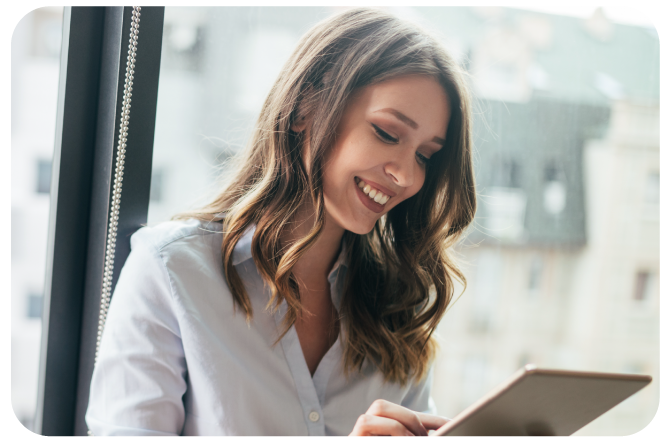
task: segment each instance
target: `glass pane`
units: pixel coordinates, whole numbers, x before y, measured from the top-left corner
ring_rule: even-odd
[[[560,10],[561,14],[505,8],[459,8],[388,8],[392,12],[434,30],[454,56],[468,71],[475,100],[474,135],[479,207],[475,223],[458,249],[469,284],[439,326],[443,349],[436,363],[433,395],[440,413],[451,418],[526,363],[561,369],[644,373],[659,377],[659,204],[659,45],[657,32],[634,14],[616,16],[609,10]],[[221,189],[218,178],[230,175],[225,160],[242,148],[274,79],[303,33],[318,21],[343,8],[166,8],[149,223],[158,223],[183,210],[200,205]],[[626,435],[642,429],[654,417],[659,397],[658,381],[579,432],[584,435]],[[640,300],[632,292],[642,267],[648,275]]]
[[[165,18],[155,137],[149,224],[165,220],[177,212],[197,206],[216,190],[216,182],[227,159],[243,147],[262,104],[283,64],[304,32],[332,11],[327,8],[205,8],[167,7],[165,13]]]
[[[12,82],[11,121],[12,151],[11,226],[11,300],[12,307],[11,366],[12,404],[17,417],[27,428],[32,429],[37,395],[42,310],[50,198],[51,168],[54,144],[63,7],[49,7],[33,10],[16,25],[12,40],[11,67]]]

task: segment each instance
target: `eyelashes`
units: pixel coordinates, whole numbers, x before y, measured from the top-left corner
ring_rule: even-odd
[[[398,144],[399,140],[395,138],[386,132],[376,125],[371,123],[372,127],[373,127],[376,134],[383,142],[390,144]]]
[[[382,141],[388,144],[399,144],[399,139],[394,137],[383,130],[375,124],[371,123],[372,126],[378,138]],[[428,165],[430,158],[427,157],[418,152],[417,151],[416,155],[418,162],[422,165]]]
[[[417,159],[418,157],[418,162],[423,165],[427,165],[428,164],[430,159],[418,152],[416,154]]]

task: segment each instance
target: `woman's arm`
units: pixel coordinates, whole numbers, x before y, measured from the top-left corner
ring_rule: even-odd
[[[178,435],[182,430],[185,414],[182,398],[186,390],[186,367],[179,326],[172,309],[173,301],[169,278],[158,251],[143,238],[141,229],[131,240],[132,250],[121,272],[111,303],[91,384],[88,410],[86,416],[87,425],[94,435]]]

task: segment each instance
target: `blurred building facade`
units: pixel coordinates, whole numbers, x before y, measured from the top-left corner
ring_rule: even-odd
[[[555,368],[644,373],[659,377],[659,41],[654,29],[612,23],[598,11],[588,20],[503,8],[389,8],[392,12],[430,27],[468,71],[475,100],[475,155],[479,205],[475,223],[456,251],[468,280],[468,287],[450,309],[438,329],[443,349],[436,364],[433,394],[440,413],[452,417],[526,363]],[[219,178],[228,174],[226,159],[242,149],[269,89],[301,36],[314,24],[339,8],[166,8],[154,152],[149,224],[165,221],[175,213],[199,205],[220,188]],[[30,99],[12,106],[12,396],[15,412],[27,422],[33,415],[40,321],[26,317],[30,299],[41,293],[43,278],[35,277],[35,265],[42,266],[47,227],[48,194],[38,191],[41,173],[53,147],[58,56],[35,56],[23,64],[15,61],[13,40],[12,88],[21,87]],[[642,428],[653,418],[660,397],[656,383],[579,432],[585,434],[630,434]],[[25,80],[30,63],[41,63],[56,74],[56,80]],[[53,115],[40,122],[33,110],[52,98]],[[29,349],[23,338],[38,342],[34,353]],[[51,127],[40,137],[29,128]],[[33,81],[39,81],[46,90],[29,90]],[[43,33],[33,24],[30,39]]]
[[[649,374],[659,380],[659,45],[653,30],[610,23],[599,10],[588,20],[493,8],[475,10],[472,14],[494,24],[470,45],[469,68],[482,117],[475,123],[479,206],[475,224],[459,250],[469,286],[440,325],[443,346],[433,393],[439,408],[449,415],[457,414],[526,363],[555,368]],[[659,384],[654,384],[577,433],[585,435],[628,435],[642,429],[655,415],[659,399]]]

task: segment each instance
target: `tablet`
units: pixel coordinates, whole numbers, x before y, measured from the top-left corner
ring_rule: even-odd
[[[644,387],[652,381],[652,377],[645,375],[621,374],[540,369],[533,365],[527,365],[522,368],[510,379],[470,406],[432,434],[440,436],[506,436],[547,435],[567,436],[572,434]]]

